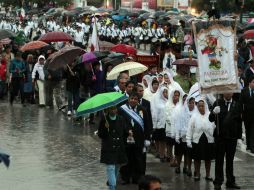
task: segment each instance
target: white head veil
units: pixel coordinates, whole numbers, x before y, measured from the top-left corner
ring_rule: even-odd
[[[151,102],[151,109],[153,122],[155,126],[154,127],[154,128],[158,128],[156,126],[158,125],[165,126],[166,119],[165,118],[165,112],[166,104],[168,100],[169,99],[165,98],[163,94],[164,90],[169,90],[165,87],[160,87],[162,88],[159,88],[155,95],[152,99]]]
[[[148,88],[151,78],[151,76],[149,75],[144,75],[142,79],[142,85],[144,88],[144,89]],[[148,86],[146,87],[143,81],[144,79],[146,81]]]

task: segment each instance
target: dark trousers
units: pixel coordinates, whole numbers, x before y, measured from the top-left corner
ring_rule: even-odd
[[[5,81],[0,81],[0,99],[3,98],[4,95],[5,85],[6,84]]]
[[[250,124],[248,122],[244,122],[245,130],[246,140],[246,144],[247,148],[250,148],[250,139],[251,141],[250,134]]]
[[[76,109],[78,108],[80,99],[79,94],[79,89],[75,92],[73,92],[67,91],[68,99],[68,111],[78,110]]]
[[[24,102],[24,79],[21,77],[15,77],[13,78],[12,79],[10,86],[11,84],[10,97],[10,102],[13,103],[15,96],[17,96],[20,91],[21,101],[22,105]]]
[[[80,42],[78,42],[74,41],[74,46],[81,47],[79,48],[84,48],[83,44]]]
[[[132,182],[138,182],[138,181],[142,175],[143,161],[143,149],[142,147],[138,147],[134,145],[131,145],[127,147],[127,152],[128,162],[126,166],[125,170],[123,174],[124,178],[126,181],[130,181],[131,178],[132,180]]]
[[[56,103],[58,108],[59,108],[64,105],[63,104],[62,97],[63,99],[61,92],[61,81],[56,81],[46,80],[44,86],[45,90],[46,104],[48,106],[53,107],[53,94],[55,97]]]
[[[246,140],[246,144],[249,149],[253,152],[254,152],[254,122],[252,121],[246,121],[244,122],[245,128]]]
[[[226,155],[226,170],[227,184],[230,184],[235,183],[235,178],[233,174],[233,162],[236,150],[237,140],[235,139],[227,139],[217,138],[215,144],[216,142],[216,152],[215,171],[215,176],[214,185],[222,185],[222,184],[224,180],[223,168],[224,162],[224,158]]]
[[[146,165],[147,153],[145,153],[147,152],[143,153],[142,158],[142,175],[145,175],[146,169]]]

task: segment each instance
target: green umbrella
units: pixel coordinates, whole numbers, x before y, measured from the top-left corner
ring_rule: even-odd
[[[108,92],[110,93],[105,93],[99,94],[91,98],[84,102],[78,107],[77,112],[77,116],[81,116],[87,114],[96,112],[110,107],[115,106],[120,103],[128,99],[124,94],[117,92]]]

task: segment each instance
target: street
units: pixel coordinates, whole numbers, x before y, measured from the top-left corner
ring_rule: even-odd
[[[17,103],[12,106],[5,102],[1,102],[0,107],[0,124],[1,128],[0,133],[0,145],[1,150],[11,155],[11,163],[8,170],[2,163],[0,167],[1,189],[12,190],[64,190],[90,190],[107,189],[106,184],[106,180],[105,167],[99,163],[100,149],[100,141],[94,133],[97,127],[96,125],[90,126],[86,122],[82,123],[77,123],[66,117],[63,113],[56,110],[44,108],[40,108],[36,105],[28,105],[24,107]],[[202,162],[202,177],[200,182],[194,182],[193,178],[190,178],[182,174],[176,175],[174,172],[174,168],[170,168],[168,163],[161,163],[153,155],[148,154],[148,169],[147,173],[155,175],[161,178],[163,183],[163,189],[196,190],[213,189],[213,184],[204,180],[204,165]],[[236,181],[241,187],[241,189],[254,189],[253,175],[254,163],[252,154],[243,152],[238,150],[235,160],[235,169]],[[137,187],[132,185],[126,186],[119,185],[118,190],[137,189]],[[211,170],[212,178],[214,175],[214,161]]]

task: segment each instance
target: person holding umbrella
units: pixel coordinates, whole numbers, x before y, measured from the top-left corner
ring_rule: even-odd
[[[107,177],[108,179],[107,184],[109,188],[109,190],[115,190],[116,188],[118,172],[121,165],[127,163],[127,159],[125,145],[127,134],[126,126],[124,120],[122,116],[118,115],[116,106],[114,106],[109,108],[105,111],[106,113],[105,117],[102,118],[99,125],[98,131],[98,135],[101,139],[102,140],[101,149],[101,155],[100,162],[106,164]]]
[[[66,80],[66,87],[68,99],[68,110],[67,115],[70,116],[73,114],[71,113],[75,114],[79,104],[80,95],[79,97],[80,81],[80,74],[77,67],[74,67],[73,63],[68,63],[65,68],[64,73]]]

